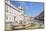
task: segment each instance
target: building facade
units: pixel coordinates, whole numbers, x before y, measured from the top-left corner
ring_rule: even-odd
[[[24,12],[22,7],[20,5],[18,8],[11,4],[10,1],[5,1],[5,18],[6,22],[14,22],[21,23],[19,22],[24,20],[24,15],[23,17]]]
[[[24,13],[24,8],[21,6],[18,7],[18,8],[11,4],[10,1],[6,1],[5,4],[5,16],[6,22],[15,22],[15,24],[18,23],[22,23],[20,24],[24,23],[22,24],[29,23],[31,18],[30,16],[25,16]]]
[[[43,24],[44,22],[44,11],[42,11],[39,15],[34,18],[37,20],[39,20],[40,23],[40,20]]]
[[[10,3],[11,2],[7,1],[5,3],[5,12],[6,18],[5,16],[6,22],[14,22],[15,20],[16,15],[20,12],[17,12],[17,8]]]

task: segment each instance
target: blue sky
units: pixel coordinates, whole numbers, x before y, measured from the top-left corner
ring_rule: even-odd
[[[43,11],[44,5],[43,3],[37,2],[23,2],[15,1],[11,1],[11,5],[12,4],[17,7],[20,6],[24,7],[24,11],[25,15],[30,16],[36,17],[34,16],[36,16]]]

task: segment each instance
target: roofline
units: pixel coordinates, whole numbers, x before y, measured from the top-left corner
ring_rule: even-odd
[[[19,12],[20,9],[19,9],[9,2],[6,1],[5,4],[6,4],[14,9]]]

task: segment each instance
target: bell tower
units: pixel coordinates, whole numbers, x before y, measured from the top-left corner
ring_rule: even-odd
[[[21,6],[18,7],[19,10],[18,11],[22,14],[24,14],[24,8]]]

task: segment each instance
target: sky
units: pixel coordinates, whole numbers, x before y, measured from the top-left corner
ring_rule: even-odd
[[[44,0],[10,0],[13,1],[27,1],[38,2],[44,2]]]
[[[33,16],[34,17],[38,15],[40,15],[38,14],[42,12],[44,7],[44,3],[38,2],[30,2],[26,1],[28,2],[23,1],[25,2],[15,1],[11,1],[11,5],[12,4],[17,7],[21,6],[24,7],[24,14],[28,16]]]

